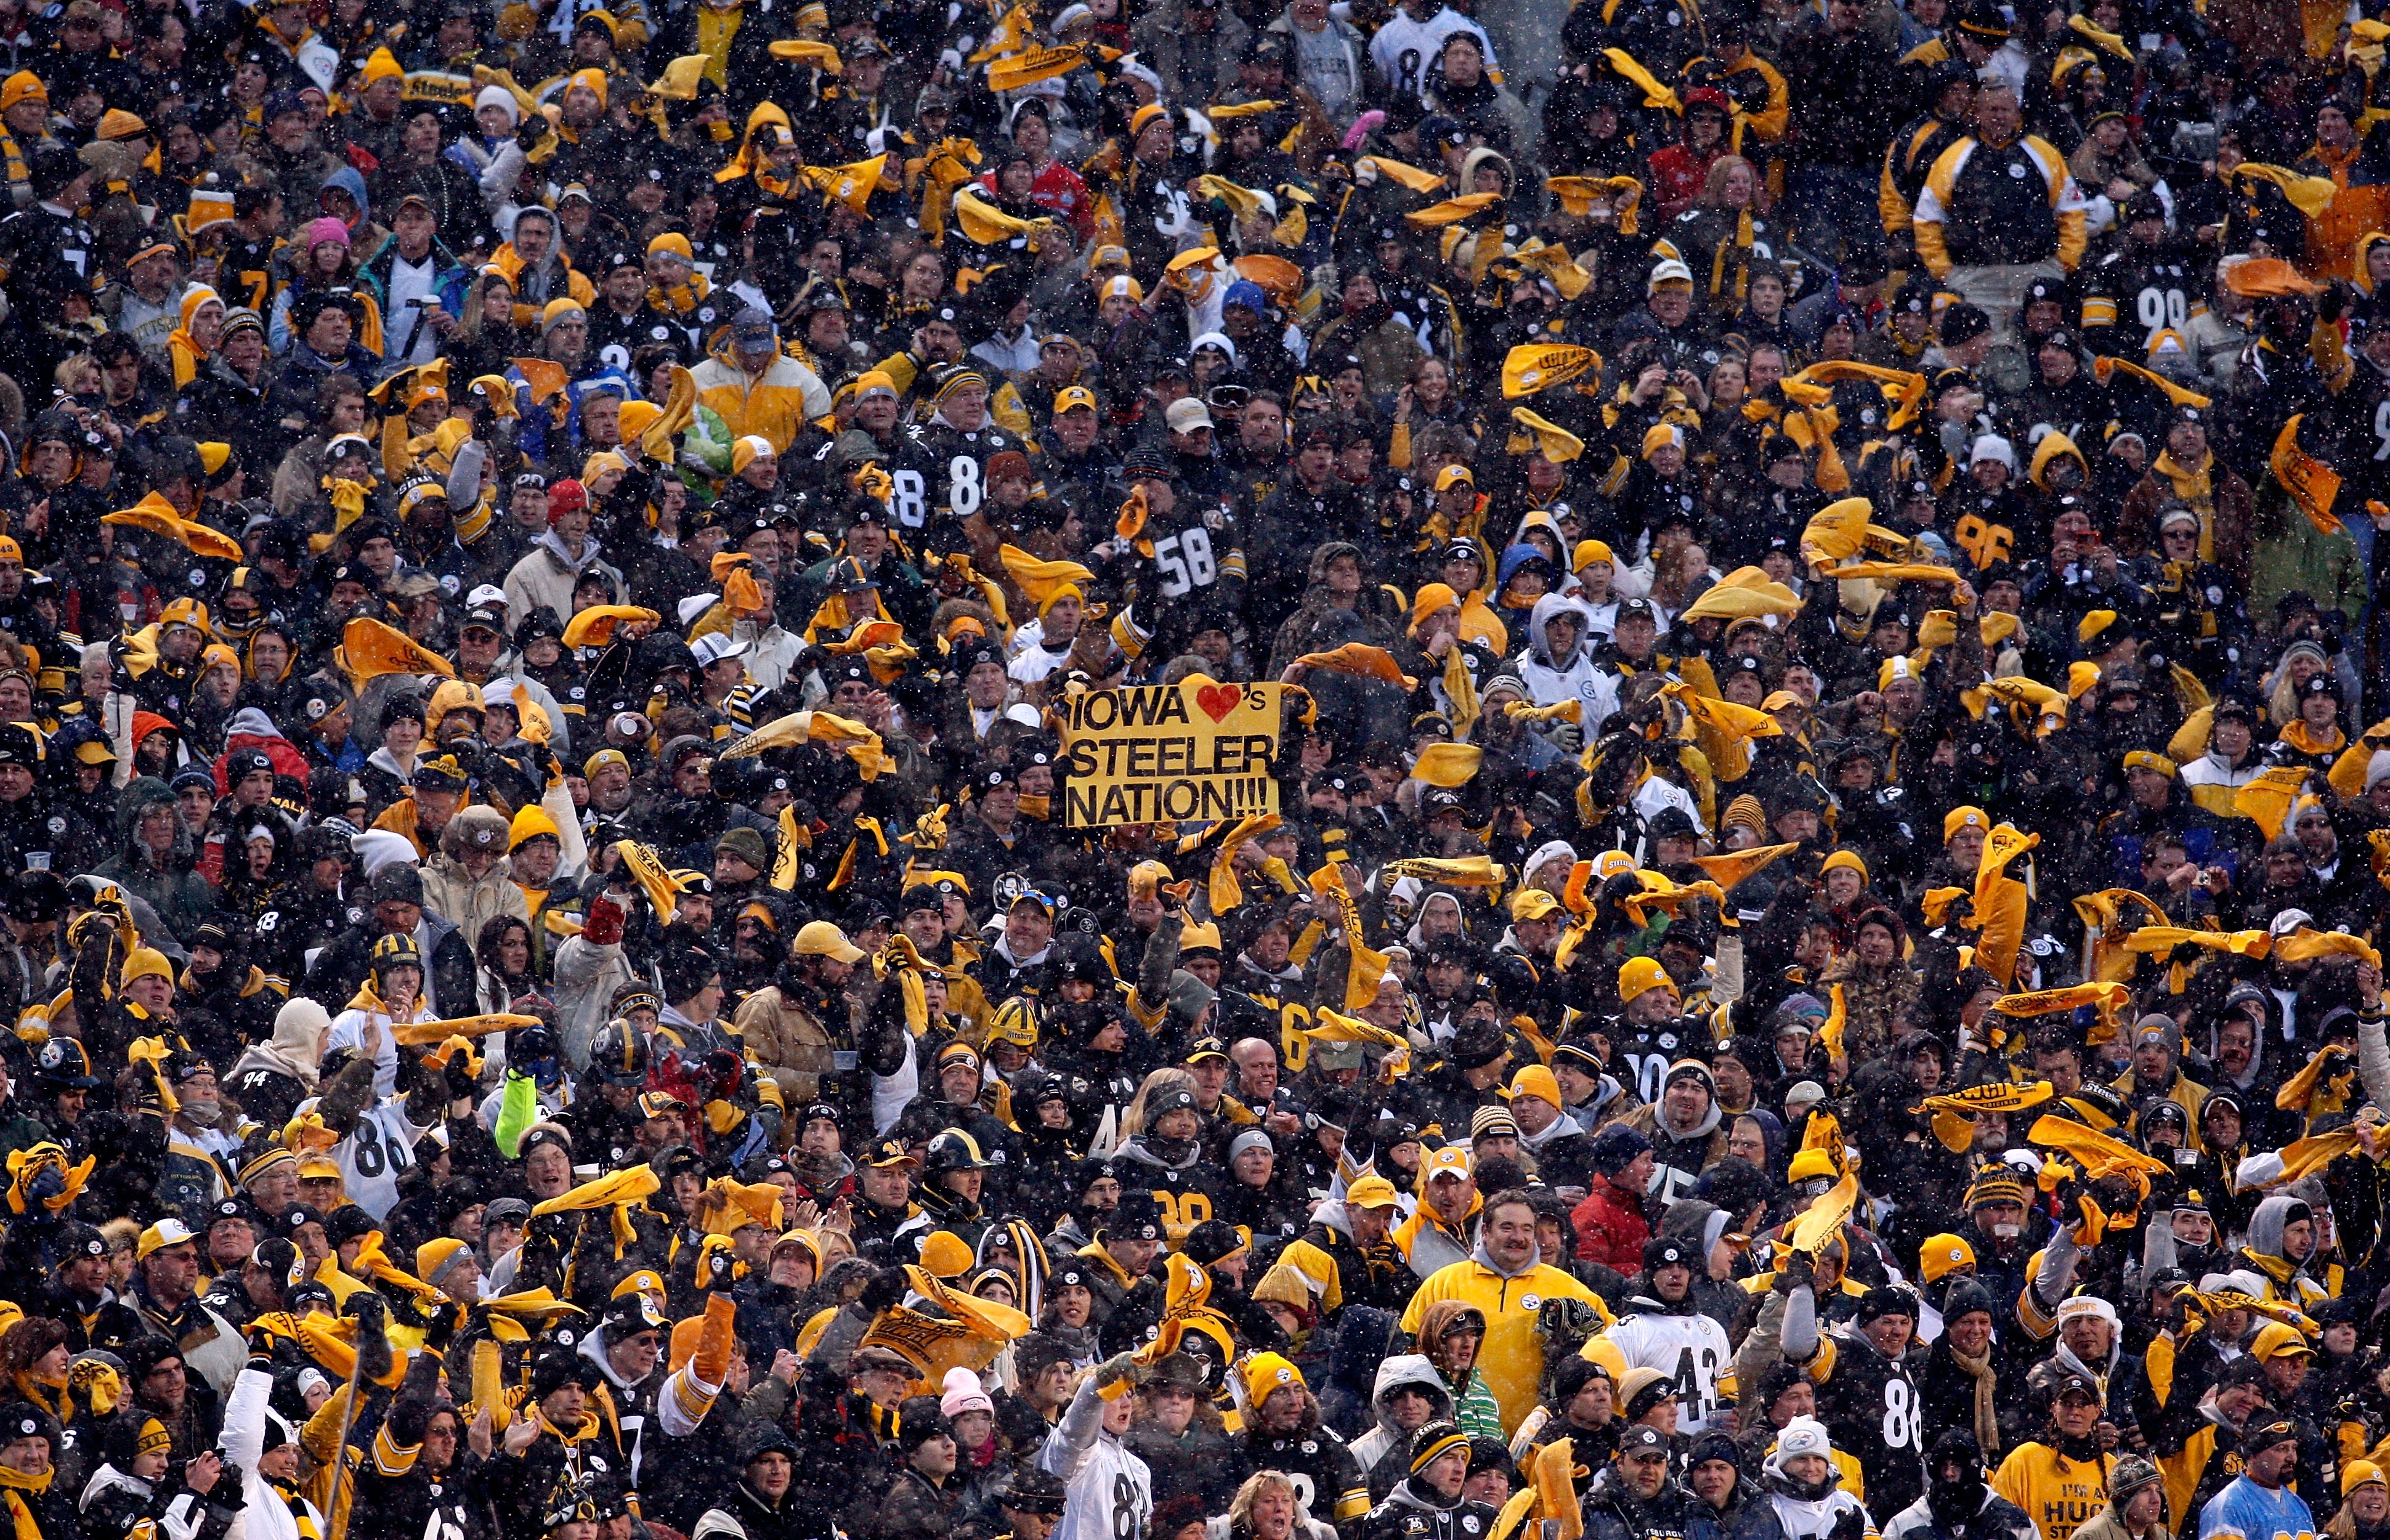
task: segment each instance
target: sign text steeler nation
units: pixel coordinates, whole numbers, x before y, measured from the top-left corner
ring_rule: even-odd
[[[1279,741],[1282,687],[1275,683],[1244,685],[1214,683],[1197,676],[1177,685],[1092,691],[1062,699],[1066,828],[1095,828],[1165,821],[1234,819],[1279,811],[1279,789],[1272,771]]]

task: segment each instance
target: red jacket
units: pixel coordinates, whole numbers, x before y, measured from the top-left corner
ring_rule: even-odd
[[[1571,1213],[1577,1238],[1576,1259],[1598,1262],[1630,1276],[1641,1268],[1643,1246],[1652,1233],[1638,1200],[1596,1175],[1589,1195]]]
[[[238,732],[227,737],[225,752],[217,757],[211,767],[221,797],[231,792],[227,773],[229,754],[239,751],[256,749],[266,752],[276,775],[293,776],[303,783],[310,777],[311,768],[302,751],[284,737]]]

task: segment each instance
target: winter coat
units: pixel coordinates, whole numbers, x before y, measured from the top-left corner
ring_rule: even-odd
[[[470,945],[479,945],[483,926],[491,918],[508,917],[529,922],[529,910],[522,890],[514,883],[509,857],[499,855],[478,880],[469,876],[462,860],[478,830],[495,825],[499,847],[503,850],[509,821],[495,809],[477,805],[461,809],[442,832],[440,853],[421,869],[425,907],[449,921]]]
[[[692,373],[700,404],[716,413],[732,437],[757,435],[769,440],[777,453],[785,453],[807,422],[829,415],[832,404],[828,389],[814,372],[793,359],[776,353],[771,366],[760,376],[752,375],[737,360],[727,337]],[[557,612],[569,615],[569,606]]]
[[[1395,1424],[1390,1400],[1396,1390],[1407,1386],[1425,1392],[1435,1406],[1432,1418],[1443,1420],[1451,1417],[1451,1396],[1430,1360],[1420,1354],[1404,1354],[1386,1356],[1379,1366],[1372,1392],[1372,1406],[1377,1420],[1369,1430],[1350,1441],[1351,1453],[1365,1476],[1370,1473],[1382,1460],[1407,1448],[1410,1435]]]
[[[831,1072],[836,1037],[817,1013],[818,1004],[800,1001],[793,982],[785,979],[749,996],[738,1008],[733,1020],[750,1058],[777,1083],[791,1107],[813,1101],[820,1078]]]
[[[161,865],[152,860],[150,853],[135,835],[143,811],[162,802],[172,807],[176,800],[165,782],[150,776],[138,776],[128,783],[119,797],[116,816],[117,855],[96,868],[95,875],[106,878],[147,903],[179,941],[186,938],[216,910],[216,893],[195,868],[197,851],[186,825],[176,815],[174,847]]]
[[[593,537],[585,539],[583,558],[576,562],[553,530],[540,536],[533,550],[509,570],[504,583],[509,614],[528,614],[533,608],[546,606],[561,618],[573,614],[572,592],[583,575],[594,570],[605,573],[618,597],[624,589],[622,572],[603,560],[598,542]]]

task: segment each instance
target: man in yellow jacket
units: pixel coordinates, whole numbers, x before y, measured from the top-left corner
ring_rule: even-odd
[[[777,454],[785,453],[807,421],[829,415],[832,404],[829,391],[812,370],[780,352],[770,314],[752,305],[740,311],[708,358],[691,372],[699,402],[721,417],[731,439],[752,434],[767,440]]]
[[[1412,1296],[1402,1320],[1404,1329],[1416,1335],[1429,1306],[1443,1299],[1458,1299],[1479,1310],[1487,1325],[1476,1365],[1498,1403],[1505,1433],[1512,1432],[1537,1402],[1545,1352],[1536,1326],[1543,1303],[1564,1297],[1590,1304],[1607,1328],[1613,1316],[1593,1293],[1568,1273],[1539,1262],[1534,1207],[1525,1192],[1512,1188],[1484,1201],[1474,1254],[1440,1269],[1426,1278]]]

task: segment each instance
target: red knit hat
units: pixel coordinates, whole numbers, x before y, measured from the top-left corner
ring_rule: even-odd
[[[566,479],[553,483],[548,489],[548,522],[552,528],[565,512],[586,508],[588,502],[586,489],[579,480]]]

